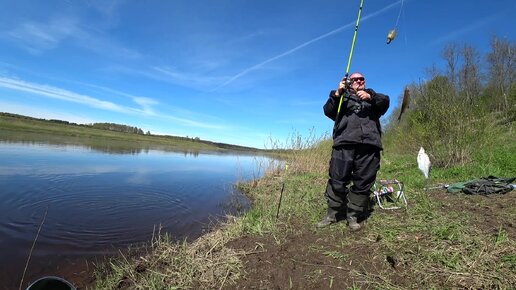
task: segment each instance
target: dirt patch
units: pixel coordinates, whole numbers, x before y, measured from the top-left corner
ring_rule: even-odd
[[[390,287],[413,290],[415,285],[421,285],[422,274],[414,272],[410,263],[401,259],[380,244],[381,236],[375,236],[367,226],[357,233],[348,231],[344,223],[333,225],[329,229],[316,230],[312,224],[299,224],[290,226],[294,229],[282,240],[272,236],[246,236],[231,242],[226,246],[249,253],[243,257],[246,274],[237,284],[225,289],[379,289]],[[501,229],[506,231],[510,239],[515,239],[514,218],[508,220],[507,216],[514,216],[516,201],[516,194],[514,191],[505,195],[487,196],[469,196],[462,194],[452,194],[445,192],[431,192],[431,196],[437,201],[443,214],[451,211],[469,214],[471,224],[476,226],[482,234],[492,236],[498,234]],[[432,281],[432,285],[450,286],[445,274],[440,276],[441,281]],[[416,239],[427,233],[415,233]],[[403,215],[398,212],[393,212],[394,215]],[[352,236],[352,242],[342,242],[345,240],[349,241]],[[456,285],[454,286],[469,287],[466,285]],[[370,236],[369,240],[363,237]]]
[[[453,211],[469,214],[471,224],[481,231],[481,233],[491,235],[496,234],[501,230],[506,231],[511,239],[516,239],[516,230],[515,226],[516,218],[516,191],[512,191],[503,195],[494,194],[490,195],[466,195],[462,193],[448,193],[445,191],[438,191],[432,194],[434,198],[440,202],[442,211],[447,212]],[[509,216],[513,218],[506,218]]]
[[[245,277],[228,289],[345,289],[354,285],[360,287],[360,277],[366,273],[378,273],[387,271],[391,272],[392,277],[401,284],[406,284],[403,276],[398,274],[398,270],[404,267],[393,257],[378,255],[375,244],[376,240],[368,243],[345,244],[341,242],[345,236],[361,235],[361,231],[357,232],[348,232],[343,222],[342,225],[335,225],[339,230],[331,229],[313,230],[313,225],[296,225],[294,232],[279,244],[275,238],[270,236],[246,236],[230,243],[227,246],[250,253],[243,258],[246,271]]]

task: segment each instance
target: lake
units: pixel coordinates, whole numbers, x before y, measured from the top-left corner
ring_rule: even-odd
[[[71,144],[53,144],[38,142],[22,142],[18,141],[0,141],[0,258],[0,289],[17,289],[32,245],[41,225],[41,229],[31,257],[24,284],[46,275],[67,276],[78,274],[91,266],[92,261],[115,254],[131,245],[137,245],[151,240],[153,233],[161,226],[161,233],[169,233],[176,240],[196,238],[228,214],[237,215],[250,207],[250,201],[233,187],[236,182],[261,177],[264,164],[271,162],[268,158],[234,153],[178,152],[159,150],[148,148],[125,148],[121,151],[120,146],[103,146],[98,148]]]

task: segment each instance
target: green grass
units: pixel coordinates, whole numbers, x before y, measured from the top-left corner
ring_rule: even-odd
[[[133,134],[94,128],[90,126],[84,126],[69,124],[59,123],[17,115],[0,113],[0,138],[5,140],[20,141],[36,141],[60,144],[73,144],[90,146],[104,150],[112,149],[116,151],[124,152],[140,148],[167,150],[179,150],[183,151],[187,148],[190,152],[211,151],[226,151],[235,150],[251,152],[265,152],[264,150],[228,144],[219,143],[182,137],[157,135]]]

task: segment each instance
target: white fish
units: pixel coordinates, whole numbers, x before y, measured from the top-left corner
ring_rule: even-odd
[[[421,147],[417,156],[417,161],[419,169],[421,170],[427,180],[429,177],[430,172],[431,164],[430,160],[423,147]]]

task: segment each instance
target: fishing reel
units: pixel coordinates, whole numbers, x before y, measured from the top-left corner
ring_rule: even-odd
[[[346,77],[345,81],[345,85],[344,89],[347,90],[349,90],[351,87],[353,82],[351,78],[347,77]]]
[[[356,94],[352,91],[352,88],[353,80],[347,76],[345,76],[343,80],[344,84],[344,86],[341,92],[339,88],[340,96],[341,96],[345,98],[349,98],[351,96]]]
[[[344,84],[343,88],[341,88],[339,86],[339,93],[342,89],[342,92],[348,92],[351,88],[353,82],[349,77],[345,76],[343,80],[343,81],[340,82]],[[342,93],[341,94],[342,96]]]

